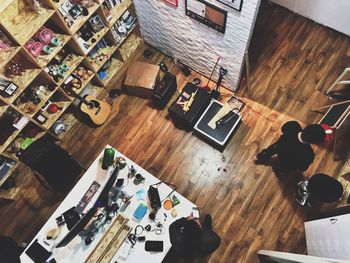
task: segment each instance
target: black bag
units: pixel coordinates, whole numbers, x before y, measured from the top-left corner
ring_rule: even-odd
[[[150,202],[152,208],[157,210],[161,207],[161,203],[159,193],[157,187],[155,187],[152,185],[151,185],[148,190],[148,195]]]

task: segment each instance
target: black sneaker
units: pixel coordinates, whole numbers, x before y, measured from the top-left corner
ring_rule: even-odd
[[[206,214],[203,221],[203,228],[206,228],[211,229],[212,227],[212,219],[211,215],[207,214]]]

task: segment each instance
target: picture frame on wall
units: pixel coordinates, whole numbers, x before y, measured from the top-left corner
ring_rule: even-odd
[[[162,0],[165,2],[176,7],[178,7],[178,0]]]
[[[241,12],[243,3],[243,0],[216,0],[219,2],[236,10],[240,12]]]
[[[227,11],[220,8],[204,0],[185,0],[185,5],[186,15],[193,19],[198,21],[219,32],[225,34],[226,25],[227,19]]]

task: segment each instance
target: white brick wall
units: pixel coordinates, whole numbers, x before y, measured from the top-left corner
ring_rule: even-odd
[[[321,24],[325,25],[350,36],[350,17],[349,13],[350,7],[350,0],[272,0],[272,1],[289,9],[294,12],[302,15]]]
[[[236,11],[226,6],[215,0],[206,0],[223,9],[228,11],[228,15],[225,34],[222,34],[186,16],[185,11],[185,0],[179,0],[179,7],[177,8],[167,4],[161,0],[134,0],[137,13],[140,21],[142,34],[145,41],[167,54],[175,58],[199,72],[207,76],[209,76],[218,56],[222,57],[219,64],[228,70],[228,74],[224,80],[224,85],[232,90],[236,90],[243,62],[244,54],[249,42],[260,2],[260,0],[243,0],[243,7],[241,12]]]

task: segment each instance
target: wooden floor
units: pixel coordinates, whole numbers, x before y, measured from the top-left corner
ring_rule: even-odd
[[[318,98],[349,60],[349,39],[341,35],[291,13],[277,6],[263,6],[259,18],[251,49],[252,69],[252,86],[250,90],[243,86],[240,94],[247,104],[243,113],[243,122],[224,151],[220,153],[191,133],[175,128],[167,113],[167,109],[161,111],[153,108],[149,100],[123,95],[113,102],[113,113],[105,125],[94,129],[82,124],[77,125],[63,145],[87,168],[105,145],[110,144],[160,179],[176,185],[177,191],[199,206],[202,214],[210,213],[213,218],[214,228],[222,238],[221,246],[209,257],[199,262],[239,262],[253,263],[258,262],[256,252],[260,249],[264,249],[298,253],[306,253],[306,248],[303,222],[318,210],[299,207],[294,200],[293,191],[298,177],[279,178],[274,175],[270,167],[254,165],[255,154],[278,138],[280,127],[285,121],[296,119],[305,123],[318,117],[309,112],[309,108],[323,102]],[[31,240],[60,202],[60,201],[38,183],[28,172],[23,178],[28,178],[20,200],[12,203],[1,203],[0,232],[19,241]],[[321,172],[332,175],[338,174],[343,162],[334,162],[331,153],[324,149],[315,147],[317,159],[304,176],[309,176],[316,172]],[[158,52],[147,62],[156,63],[163,60],[174,74],[178,75],[179,90],[188,81],[192,80],[195,74],[187,78],[181,75],[170,59]],[[142,56],[143,49],[140,49],[134,60],[145,60]],[[122,77],[115,81],[115,87],[121,86]],[[165,262],[179,262],[176,258],[171,257]]]
[[[304,18],[276,5],[271,5],[263,2],[258,18],[249,51],[251,62],[251,86],[249,90],[244,89],[243,95],[268,107],[308,123],[319,120],[319,115],[310,113],[310,109],[330,103],[324,93],[350,63],[350,38],[346,36]]]

